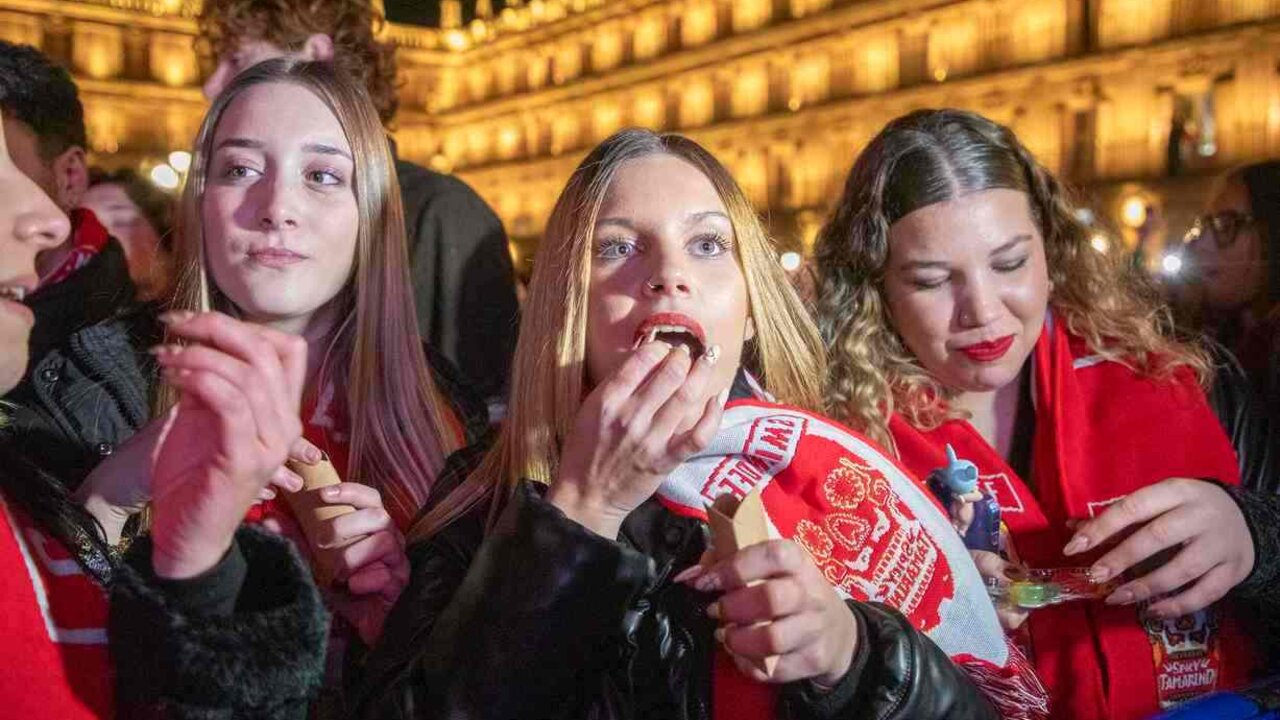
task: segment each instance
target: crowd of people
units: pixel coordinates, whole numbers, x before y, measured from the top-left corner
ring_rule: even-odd
[[[592,148],[570,177],[549,217],[521,305],[500,220],[465,183],[399,159],[386,127],[396,111],[395,54],[375,37],[376,14],[368,0],[207,0],[199,20],[216,60],[186,182],[177,203],[132,172],[90,169],[83,111],[72,76],[34,48],[0,42],[0,632],[7,646],[0,705],[17,718],[1143,718],[1269,677],[1280,638],[1280,445],[1272,415],[1280,410],[1280,162],[1251,165],[1223,176],[1186,241],[1196,284],[1180,292],[1178,312],[1128,260],[1094,249],[1065,188],[1008,129],[971,111],[922,109],[892,121],[859,154],[815,244],[812,283],[801,296],[746,195],[712,153],[681,134],[624,129]],[[727,495],[768,532],[748,543],[712,530]]]

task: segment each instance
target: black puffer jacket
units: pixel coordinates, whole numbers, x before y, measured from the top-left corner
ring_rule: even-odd
[[[356,718],[552,719],[659,718],[675,720],[709,719],[713,623],[704,613],[713,596],[696,592],[670,579],[681,570],[697,562],[707,543],[703,523],[672,514],[653,498],[627,518],[619,542],[608,541],[572,521],[541,497],[540,486],[526,481],[510,501],[493,529],[485,534],[483,512],[477,511],[412,549],[413,578],[387,622],[382,639],[366,666]],[[781,718],[995,718],[995,711],[948,657],[893,610],[883,605],[849,602],[849,608],[859,627],[860,642],[848,674],[832,691],[823,694],[807,681],[783,685],[780,696]],[[475,445],[454,455],[435,492],[444,494],[477,464],[485,449]]]
[[[126,258],[118,242],[112,238],[104,249],[64,281],[40,290],[28,300],[37,320],[30,341],[30,356],[26,378],[3,399],[11,404],[5,435],[16,450],[37,462],[73,491],[97,464],[150,420],[150,393],[156,371],[146,349],[161,339],[155,306],[134,301],[135,287],[129,277]]]

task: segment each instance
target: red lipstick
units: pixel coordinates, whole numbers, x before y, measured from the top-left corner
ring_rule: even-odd
[[[1010,350],[1015,338],[1013,334],[998,339],[974,344],[959,348],[960,352],[966,355],[972,361],[981,363],[992,362],[1001,358]]]

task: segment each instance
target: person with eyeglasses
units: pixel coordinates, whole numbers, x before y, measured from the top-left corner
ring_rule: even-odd
[[[1205,214],[1197,218],[1184,240],[1199,287],[1198,301],[1207,333],[1234,353],[1249,378],[1251,386],[1273,415],[1280,411],[1280,161],[1267,161],[1229,171],[1215,186]]]

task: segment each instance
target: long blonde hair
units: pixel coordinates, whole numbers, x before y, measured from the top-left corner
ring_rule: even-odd
[[[755,336],[744,350],[744,362],[780,401],[808,408],[819,406],[824,368],[821,340],[811,318],[785,276],[772,243],[746,197],[724,167],[705,149],[684,136],[631,129],[617,132],[595,148],[576,169],[556,203],[536,258],[513,364],[512,392],[506,424],[482,464],[465,482],[426,515],[413,530],[414,538],[429,536],[497,492],[497,501],[490,506],[490,520],[520,478],[550,483],[556,474],[561,444],[569,434],[586,393],[585,362],[588,287],[594,229],[601,206],[620,167],[631,160],[665,153],[690,163],[711,181],[726,209],[735,233],[736,257],[745,279]]]
[[[344,389],[352,436],[348,477],[379,489],[389,512],[404,519],[416,515],[447,456],[463,444],[458,420],[433,381],[427,365],[413,309],[402,204],[387,137],[365,89],[326,63],[303,62],[282,58],[258,64],[241,75],[214,101],[198,133],[189,179],[180,206],[175,261],[179,272],[173,305],[176,309],[236,311],[211,281],[205,262],[201,207],[216,129],[226,109],[248,88],[269,83],[290,83],[308,90],[325,103],[340,124],[351,148],[355,167],[352,180],[358,211],[358,228],[353,275],[338,297],[337,320],[315,383]],[[170,407],[176,398],[170,390],[161,396],[162,409]]]
[[[974,113],[956,110],[921,110],[892,121],[869,145],[853,165],[839,202],[820,233],[814,250],[819,276],[818,323],[829,353],[830,372],[825,389],[826,413],[886,443],[888,417],[898,411],[916,426],[931,428],[950,416],[945,389],[922,367],[895,331],[884,295],[884,278],[889,256],[889,226],[914,210],[982,190],[1001,188],[1025,192],[1043,238],[1052,290],[1048,302],[1070,331],[1084,338],[1094,353],[1126,363],[1142,372],[1162,373],[1178,366],[1190,366],[1204,381],[1209,365],[1202,352],[1175,339],[1167,310],[1149,284],[1130,270],[1122,257],[1099,253],[1090,245],[1090,232],[1074,215],[1065,190],[1007,128]]]

